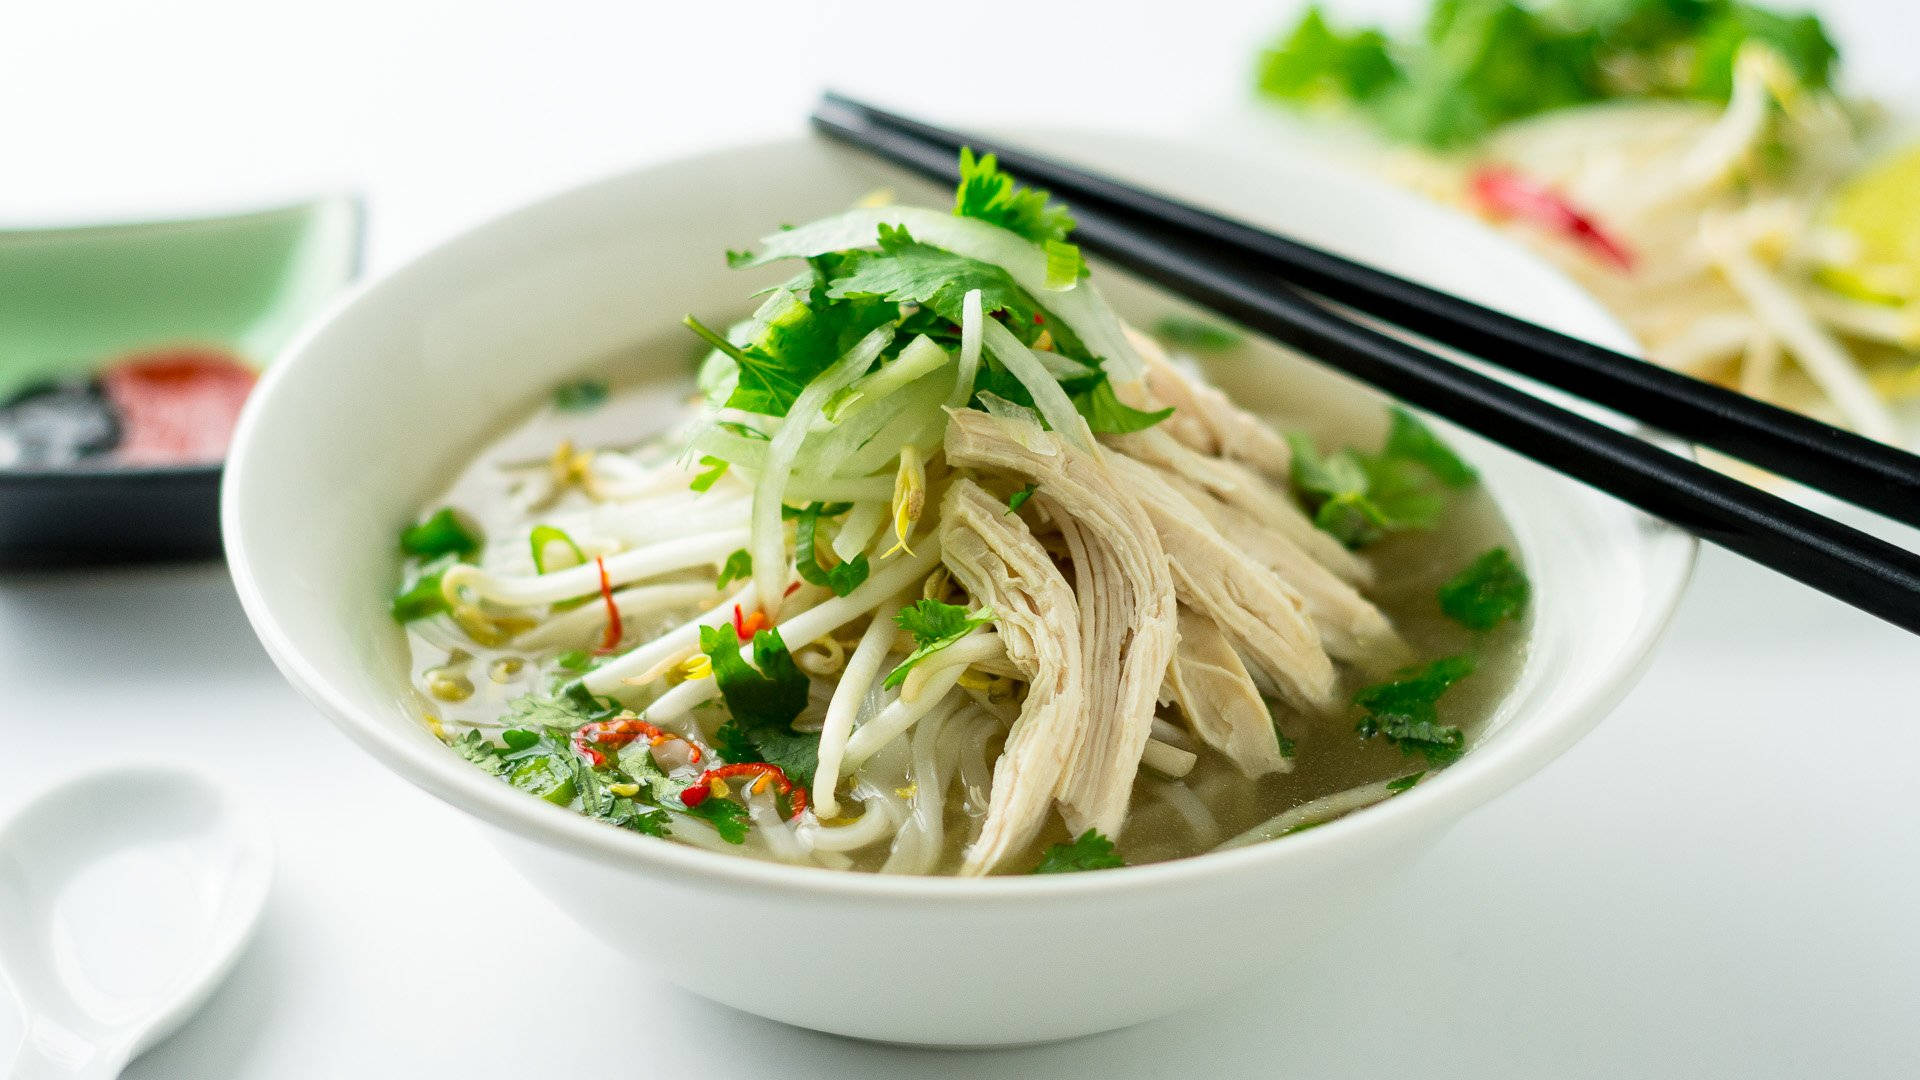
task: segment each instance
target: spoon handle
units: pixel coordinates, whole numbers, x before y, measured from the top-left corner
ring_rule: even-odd
[[[28,1017],[28,1029],[8,1076],[8,1080],[111,1080],[119,1076],[126,1062],[126,1055],[117,1048],[97,1045],[42,1015]]]

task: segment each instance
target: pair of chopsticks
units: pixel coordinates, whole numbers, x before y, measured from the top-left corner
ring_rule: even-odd
[[[988,139],[966,136],[828,93],[812,116],[819,130],[942,183],[956,183],[959,147],[996,154],[1004,171],[1052,192],[1073,207],[1076,243],[1149,280],[1425,410],[1435,413],[1562,473],[1909,631],[1920,632],[1920,556],[1360,323],[1328,306],[1329,301],[1553,387],[1908,524],[1920,525],[1920,457],[1424,286],[1298,241]]]

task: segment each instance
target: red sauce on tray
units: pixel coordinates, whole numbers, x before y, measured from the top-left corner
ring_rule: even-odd
[[[136,354],[110,366],[99,375],[100,384],[120,423],[121,436],[111,455],[119,463],[129,465],[209,464],[223,459],[242,405],[257,380],[257,373],[232,354],[213,347],[189,346],[160,349]]]

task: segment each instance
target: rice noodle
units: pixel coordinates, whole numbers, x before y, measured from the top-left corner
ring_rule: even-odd
[[[931,871],[939,856],[944,838],[944,819],[945,792],[953,770],[942,758],[957,758],[957,752],[942,753],[944,743],[951,747],[952,740],[945,739],[949,720],[962,706],[956,699],[929,713],[918,725],[912,737],[910,774],[912,793],[908,800],[911,810],[907,820],[897,833],[893,850],[880,873],[924,874]]]
[[[623,620],[634,620],[645,614],[685,609],[715,596],[715,589],[710,582],[678,582],[635,586],[613,592],[613,601]],[[531,650],[578,642],[600,632],[607,622],[607,613],[604,604],[589,604],[554,616],[516,638],[518,648]]]
[[[592,561],[564,569],[530,576],[495,575],[476,566],[461,564],[448,569],[442,578],[443,591],[452,599],[469,591],[478,599],[516,607],[550,604],[598,592],[601,585],[601,568]],[[605,574],[613,586],[705,565],[717,565],[746,542],[749,533],[742,527],[684,537],[604,557]]]
[[[1144,747],[1141,757],[1142,765],[1172,779],[1183,778],[1192,771],[1199,758],[1192,752],[1149,738]]]
[[[802,825],[801,840],[817,851],[844,852],[857,850],[871,845],[892,835],[906,815],[904,803],[896,797],[884,793],[874,785],[860,785],[851,797],[861,802],[863,808],[860,817],[846,825],[830,825],[818,820],[810,826]],[[816,808],[815,818],[837,816],[837,812],[828,812]]]
[[[820,735],[815,782],[812,795],[817,814],[831,818],[839,813],[835,792],[846,745],[859,709],[879,675],[880,669],[896,636],[896,629],[890,620],[877,614],[864,632],[835,687]],[[903,606],[907,598],[903,594],[881,607]]]

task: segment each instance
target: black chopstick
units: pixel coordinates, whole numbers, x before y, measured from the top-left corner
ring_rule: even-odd
[[[1101,204],[1075,204],[1078,242],[1129,270],[1375,386],[1713,542],[1910,631],[1920,632],[1920,557],[1674,454],[1351,320],[1238,254],[1222,259],[1218,242]],[[952,183],[958,174],[950,148],[911,132],[875,123],[830,101],[813,116],[820,130],[931,177]]]
[[[829,92],[817,116],[895,131],[955,154],[960,144],[997,155],[1006,171],[1051,190],[1077,210],[1096,209],[1163,224],[1205,238],[1300,287],[1522,375],[1635,418],[1664,431],[1798,481],[1894,519],[1920,526],[1920,456],[1781,408],[1474,303],[1338,255],[1112,179],[989,140],[974,139]]]

